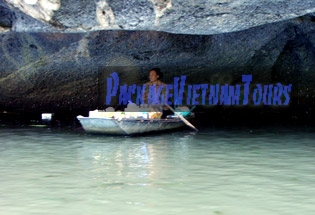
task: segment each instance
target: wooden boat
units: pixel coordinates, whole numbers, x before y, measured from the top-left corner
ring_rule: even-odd
[[[91,117],[77,116],[77,118],[80,122],[83,128],[87,133],[94,134],[120,135],[134,135],[152,132],[160,132],[168,130],[177,129],[185,127],[186,125],[181,119],[175,116],[165,119],[155,119],[133,118],[125,118],[119,119],[104,117]],[[194,117],[188,117],[185,119],[189,120]]]

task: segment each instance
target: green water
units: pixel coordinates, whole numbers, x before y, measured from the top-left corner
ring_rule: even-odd
[[[186,131],[160,135],[128,138],[120,137],[91,136],[80,133],[43,128],[21,129],[7,129],[1,128],[0,133],[0,212],[5,215],[63,214],[147,214],[250,215],[315,215],[315,132],[302,130],[269,128],[251,131],[247,129],[203,129],[198,133]]]

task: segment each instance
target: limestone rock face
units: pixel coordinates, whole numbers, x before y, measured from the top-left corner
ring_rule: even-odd
[[[9,30],[19,32],[86,32],[100,30],[143,30],[147,31],[152,30],[180,34],[191,34],[206,35],[224,33],[238,31],[248,29],[257,26],[286,20],[298,17],[315,12],[315,2],[312,0],[278,0],[280,1],[268,0],[263,1],[257,0],[211,0],[196,0],[192,1],[174,0],[130,0],[126,1],[116,0],[69,0],[65,1],[59,0],[0,0],[0,23],[1,31]]]
[[[236,84],[240,83],[242,74],[253,74],[253,83],[292,84],[292,101],[290,105],[307,117],[313,114],[315,97],[315,51],[315,18],[314,14],[315,2],[306,0],[276,1],[233,1],[221,0],[215,1],[147,0],[127,1],[101,0],[97,1],[23,0],[0,0],[0,114],[3,110],[28,111],[92,110],[105,107],[106,81],[112,72],[118,72],[121,84],[141,84],[147,82],[149,68],[160,67],[164,73],[164,82],[172,84],[174,76],[187,75],[187,84],[203,83]],[[117,103],[117,98],[113,98],[113,105]],[[290,115],[295,117],[296,111]],[[228,116],[227,112],[222,115]]]

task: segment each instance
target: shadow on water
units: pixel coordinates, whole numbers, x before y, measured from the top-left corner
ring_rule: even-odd
[[[103,135],[89,134],[84,131],[82,127],[38,127],[24,126],[26,127],[0,128],[0,137],[1,139],[8,135],[27,136],[31,135],[46,138],[60,138],[60,142],[71,140],[79,140],[82,142],[91,142],[103,144],[119,144],[124,143],[133,144],[146,143],[155,144],[163,142],[166,143],[180,143],[183,141],[188,142],[195,145],[204,146],[215,144],[223,143],[241,145],[251,144],[265,140],[266,142],[271,140],[275,143],[279,142],[279,143],[284,144],[286,140],[298,141],[302,139],[310,139],[307,143],[312,145],[310,140],[315,137],[315,129],[312,127],[288,127],[278,126],[260,127],[254,129],[250,127],[200,127],[198,132],[193,131],[187,127],[187,128],[180,130],[157,133],[149,133],[141,135],[129,136],[119,136]]]

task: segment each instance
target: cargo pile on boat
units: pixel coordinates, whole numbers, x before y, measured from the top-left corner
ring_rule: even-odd
[[[146,119],[160,119],[162,115],[162,108],[160,107],[154,107],[142,106],[140,107],[133,103],[129,103],[126,108],[122,111],[115,111],[114,107],[109,107],[104,110],[99,110],[89,111],[89,117],[92,118],[111,118],[120,120],[124,118],[133,118],[135,119],[139,118]],[[181,107],[177,109],[182,115],[185,115],[185,113],[188,113],[189,109],[188,107]]]
[[[162,111],[157,110],[156,108],[150,107],[140,107],[135,104],[131,103],[129,103],[126,108],[122,111],[115,111],[114,107],[109,107],[104,110],[99,110],[89,111],[89,117],[92,118],[112,118],[116,119],[131,118],[155,119],[160,119],[162,115]]]

